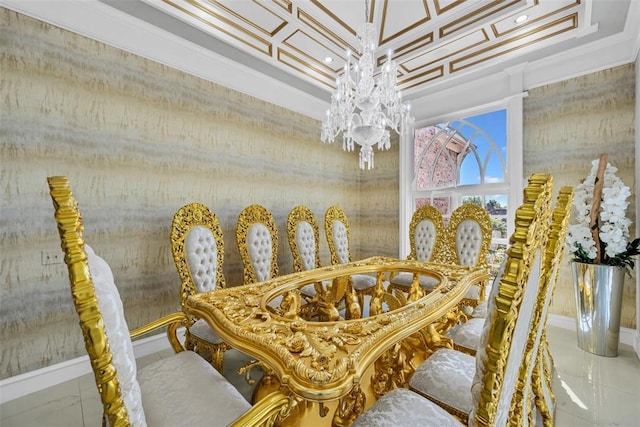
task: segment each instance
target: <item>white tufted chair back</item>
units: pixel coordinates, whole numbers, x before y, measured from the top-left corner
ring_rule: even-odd
[[[431,220],[422,220],[417,226],[414,233],[416,257],[418,261],[429,261],[431,257],[436,240],[436,230],[434,224]]]
[[[308,222],[304,221],[298,224],[295,231],[296,239],[296,243],[302,262],[302,266],[304,270],[310,270],[315,268],[316,264],[316,250],[315,252],[316,242],[312,226]]]
[[[117,373],[119,384],[119,391],[123,400],[131,425],[138,426],[146,426],[145,416],[142,405],[142,396],[139,384],[136,378],[137,368],[128,326],[125,318],[122,303],[110,267],[103,259],[96,255],[90,246],[85,244],[85,250],[97,301],[112,357],[112,363]]]
[[[271,264],[273,255],[272,248],[272,241],[270,233],[266,226],[260,223],[257,223],[250,226],[247,236],[247,240],[248,252],[252,267],[254,271],[257,281],[264,281],[271,278]]]
[[[206,206],[200,203],[194,202],[183,206],[175,213],[172,222],[170,238],[173,259],[182,282],[181,289],[181,304],[184,304],[187,298],[195,293],[205,292],[225,287],[225,281],[222,269],[224,257],[224,240],[221,227],[216,215]]]
[[[277,252],[278,242],[278,231],[273,216],[267,209],[260,205],[254,204],[243,209],[238,218],[236,236],[238,247],[244,268],[244,283],[248,284],[268,280],[278,276]]]
[[[337,255],[340,264],[348,263],[350,258],[349,249],[349,244],[348,240],[347,229],[343,223],[339,221],[334,221],[332,227],[332,235],[336,250]]]
[[[197,292],[205,292],[215,290],[216,286],[217,252],[215,239],[211,230],[203,226],[199,225],[189,230],[185,240],[185,252],[190,273]]]
[[[289,213],[287,219],[287,232],[289,244],[293,257],[293,266],[295,272],[311,270],[320,267],[319,250],[319,232],[317,222],[314,214],[307,206],[300,205],[293,208]]]
[[[483,239],[481,227],[475,220],[465,220],[459,224],[455,231],[455,246],[459,265],[468,266],[475,266],[478,262]]]
[[[445,228],[443,219],[439,210],[432,206],[425,205],[420,207],[414,211],[410,224],[409,223],[410,253],[407,259],[412,259],[426,262],[431,261],[439,250],[442,243],[443,235]]]
[[[349,224],[346,216],[343,210],[338,206],[331,206],[325,213],[324,224],[327,241],[331,255],[331,261],[332,265],[341,264],[351,262],[351,256],[349,242]]]
[[[450,263],[465,266],[487,267],[487,256],[492,236],[492,228],[490,214],[481,207],[471,204],[463,204],[453,211],[446,229],[441,247],[433,257],[435,262]]]

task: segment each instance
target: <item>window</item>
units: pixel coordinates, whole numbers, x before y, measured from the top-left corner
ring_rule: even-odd
[[[416,127],[411,155],[411,172],[405,173],[403,181],[406,207],[404,224],[408,224],[414,209],[426,204],[433,205],[440,210],[447,221],[453,210],[464,203],[472,203],[485,208],[491,215],[493,226],[493,237],[488,261],[495,273],[503,259],[511,230],[513,212],[508,209],[521,203],[521,197],[512,190],[520,191],[519,179],[513,177],[514,170],[521,171],[521,149],[512,150],[511,139],[516,140],[521,147],[521,133],[509,136],[509,118],[521,118],[521,98],[517,102],[458,116],[463,118],[456,118]],[[516,115],[511,112],[511,106],[515,106]],[[520,162],[520,166],[510,167],[515,162]],[[516,159],[510,159],[513,150]]]

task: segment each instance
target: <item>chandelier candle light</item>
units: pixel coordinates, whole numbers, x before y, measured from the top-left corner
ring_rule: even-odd
[[[348,50],[343,74],[336,79],[336,91],[332,94],[330,108],[322,125],[321,140],[330,144],[341,131],[343,135],[343,150],[354,151],[354,142],[360,145],[359,164],[361,169],[372,169],[374,165],[373,145],[377,144],[379,150],[390,148],[390,134],[387,126],[400,134],[406,129],[410,121],[410,106],[402,102],[402,96],[397,87],[397,64],[391,60],[392,51],[388,52],[387,59],[377,80],[374,76],[375,66],[375,53],[377,46],[377,32],[373,23],[366,22],[358,28],[358,38],[360,42],[360,57],[358,61],[354,60]],[[368,21],[369,5],[366,1],[365,21]]]

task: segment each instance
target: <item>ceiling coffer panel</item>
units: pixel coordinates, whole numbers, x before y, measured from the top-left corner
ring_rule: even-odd
[[[491,64],[512,60],[517,54],[530,53],[580,35],[580,25],[587,26],[586,17],[592,0],[401,0],[369,0],[369,14],[365,10],[365,0],[143,0],[164,12],[240,50],[326,90],[333,89],[337,74],[343,69],[348,49],[357,59],[357,29],[366,19],[374,23],[379,35],[379,45],[375,54],[377,66],[383,65],[390,51],[398,64],[398,83],[406,95],[426,82],[436,82],[453,75],[467,73]],[[514,19],[524,13],[530,17],[525,23],[517,24]]]

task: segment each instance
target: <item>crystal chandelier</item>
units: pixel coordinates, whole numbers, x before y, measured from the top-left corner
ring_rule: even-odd
[[[386,126],[400,134],[410,121],[410,106],[402,102],[401,93],[396,86],[397,82],[397,65],[391,58],[390,51],[378,77],[374,78],[375,64],[375,51],[377,47],[377,32],[373,23],[368,23],[369,4],[366,0],[365,23],[358,28],[358,38],[360,42],[360,57],[358,61],[351,58],[351,53],[347,50],[347,58],[343,74],[336,79],[336,91],[332,94],[330,108],[322,125],[321,140],[330,144],[341,131],[343,135],[343,150],[354,151],[354,141],[360,146],[359,163],[361,169],[370,169],[374,167],[374,156],[373,147],[376,143],[380,150],[390,148],[390,133]]]

